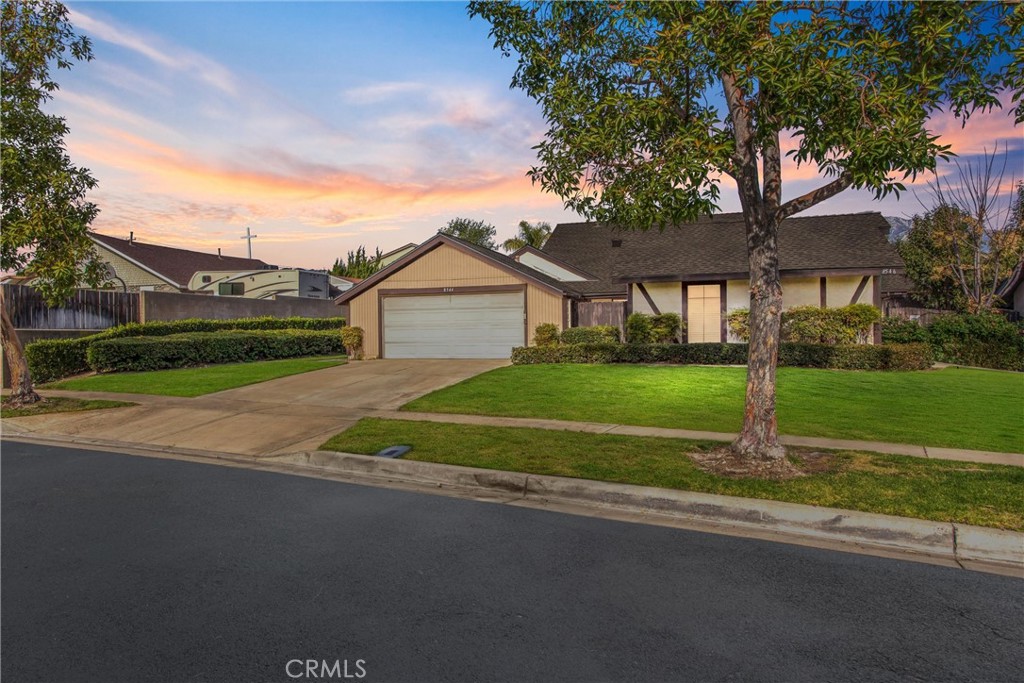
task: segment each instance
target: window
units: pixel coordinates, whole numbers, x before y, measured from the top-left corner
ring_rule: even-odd
[[[212,280],[212,276],[208,275],[203,275],[201,278],[201,282],[204,283],[210,283]]]
[[[244,295],[244,283],[236,282],[231,282],[227,283],[219,283],[219,295],[224,296],[240,296]]]

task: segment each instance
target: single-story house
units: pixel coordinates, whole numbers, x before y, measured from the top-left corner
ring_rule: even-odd
[[[744,223],[740,214],[722,214],[660,231],[627,231],[608,225],[573,223],[558,225],[542,249],[524,248],[509,256],[449,236],[437,235],[342,295],[335,302],[350,305],[350,324],[364,328],[364,352],[367,358],[507,358],[512,347],[530,344],[536,325],[549,322],[564,330],[575,323],[580,304],[598,302],[622,302],[626,312],[677,313],[687,322],[686,342],[738,341],[728,336],[727,312],[750,305]],[[881,304],[880,278],[884,270],[903,267],[887,236],[890,224],[877,212],[790,218],[780,227],[779,244],[784,306],[843,306],[852,303]]]
[[[131,234],[127,240],[97,233],[89,233],[100,259],[110,265],[119,284],[129,291],[138,291],[142,290],[182,292],[189,291],[189,283],[194,274],[200,271],[219,271],[246,272],[277,269],[261,260],[227,256],[140,242]]]

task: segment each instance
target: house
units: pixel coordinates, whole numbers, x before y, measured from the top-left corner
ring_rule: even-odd
[[[151,290],[160,291],[189,291],[189,283],[193,275],[200,271],[217,272],[247,272],[276,269],[261,260],[227,256],[139,242],[132,232],[127,240],[97,233],[89,233],[100,259],[110,265],[114,273],[113,279],[127,291]]]
[[[744,222],[740,214],[722,214],[662,230],[626,232],[613,226],[584,223],[558,224],[542,250],[528,247],[509,256],[445,235],[437,235],[335,300],[350,307],[350,324],[364,328],[364,352],[367,358],[506,358],[512,347],[528,344],[537,325],[550,322],[562,330],[575,324],[582,306],[598,303],[622,306],[625,314],[676,312],[687,322],[686,342],[731,342],[727,327],[728,311],[750,306]],[[843,215],[790,218],[780,227],[779,244],[784,306],[843,306],[854,302],[880,306],[880,279],[884,270],[903,266],[886,238],[890,226],[878,212]]]

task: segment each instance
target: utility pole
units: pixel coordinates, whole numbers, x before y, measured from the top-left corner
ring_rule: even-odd
[[[251,240],[259,236],[250,233],[250,229],[247,225],[246,230],[246,235],[239,238],[247,240],[248,252],[248,258],[252,260],[252,245]]]

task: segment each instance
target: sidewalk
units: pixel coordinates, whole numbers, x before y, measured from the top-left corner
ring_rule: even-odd
[[[731,442],[738,435],[727,433],[626,425],[527,418],[498,417],[460,414],[424,413],[389,410],[369,411],[366,416],[387,419],[491,426],[518,427],[607,434]],[[868,451],[878,453],[1024,467],[1024,454],[980,451],[879,442],[782,435],[780,439],[785,445],[827,449]]]

